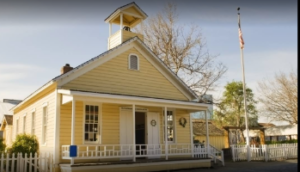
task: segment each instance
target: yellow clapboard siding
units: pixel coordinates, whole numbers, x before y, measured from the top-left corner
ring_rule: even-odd
[[[12,141],[14,141],[17,134],[24,133],[28,134],[32,134],[32,125],[34,125],[35,129],[35,134],[40,144],[40,152],[43,152],[48,151],[54,147],[54,143],[53,141],[55,136],[54,133],[55,122],[54,120],[56,112],[55,109],[56,105],[55,98],[55,87],[52,85],[47,88],[26,102],[14,111],[13,126],[12,131],[13,129],[12,136]],[[47,103],[47,108],[48,116],[47,120],[46,143],[45,145],[41,144],[42,142],[42,134],[43,128],[42,130],[43,118],[43,103]],[[35,110],[35,122],[36,123],[32,124],[32,112],[34,108]],[[25,128],[25,132],[23,129],[24,121],[24,114],[26,114]],[[16,133],[17,122],[16,121],[18,118],[18,133]],[[6,145],[9,146],[11,145]]]
[[[123,39],[122,39],[124,43],[127,39],[128,40],[136,36],[138,36],[143,42],[143,35],[136,33],[124,30],[122,30],[123,34],[122,32],[123,36],[122,35]]]
[[[182,110],[176,110],[175,115],[176,113],[176,122],[175,120],[176,127],[175,125],[177,134],[176,135],[176,139],[177,143],[191,143],[190,130],[190,122],[189,124],[190,119],[190,115],[188,111]],[[186,123],[185,127],[184,127],[179,124],[179,119],[181,118],[185,118],[187,122]]]
[[[221,149],[225,148],[225,138],[226,140],[225,136],[209,136],[209,141],[210,145],[211,145],[220,150],[223,150]],[[200,141],[201,143],[204,139],[205,143],[207,143],[206,140],[206,136],[195,136],[195,139]]]
[[[69,104],[61,105],[60,109],[60,145],[67,145],[71,144],[71,136],[72,108],[72,103],[67,103]],[[79,144],[77,145],[83,144],[83,102],[79,101],[76,101],[75,108],[76,109],[75,114],[75,144]]]
[[[177,110],[175,110],[173,111],[175,116],[175,122],[174,120],[175,128],[175,143],[191,143],[190,131],[190,127],[189,123],[190,119],[190,115],[188,111],[175,109]],[[161,143],[164,143],[165,138],[164,137],[164,119],[163,112],[161,109],[160,121],[161,119],[160,131],[160,135]],[[179,120],[182,116],[183,117],[187,120],[185,127],[183,127],[179,124]]]
[[[120,125],[119,116],[120,112],[119,111],[119,105],[117,104],[103,104],[102,107],[102,144],[118,144],[120,143],[119,134],[120,131],[119,126]]]
[[[73,89],[89,91],[120,94],[139,96],[153,97],[169,99],[178,100],[189,100],[170,82],[145,58],[134,48],[131,49],[114,58],[90,71],[82,75],[66,84],[62,86],[62,88],[69,89]],[[136,54],[139,58],[140,71],[128,70],[128,56],[132,53]]]

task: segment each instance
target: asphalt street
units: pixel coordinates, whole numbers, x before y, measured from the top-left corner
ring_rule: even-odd
[[[216,165],[212,168],[204,168],[185,170],[178,170],[173,172],[218,172],[216,171],[223,172],[297,172],[298,166],[298,159],[289,159],[291,160],[277,161],[272,161],[268,162],[260,161],[255,161],[245,162],[247,161],[239,162],[225,161],[225,166],[217,165]]]

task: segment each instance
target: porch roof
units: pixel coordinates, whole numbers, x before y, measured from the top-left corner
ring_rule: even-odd
[[[157,106],[162,107],[166,106],[172,108],[185,109],[197,111],[202,111],[207,110],[207,109],[210,104],[195,102],[184,101],[165,99],[149,97],[135,96],[129,95],[125,95],[109,93],[95,92],[79,90],[72,90],[60,89],[59,88],[58,93],[64,94],[62,95],[67,97],[65,103],[69,102],[73,100],[92,101],[96,101],[106,103],[114,103],[127,104],[132,105],[130,104],[149,106]]]

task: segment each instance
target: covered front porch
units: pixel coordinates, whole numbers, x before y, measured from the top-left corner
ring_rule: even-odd
[[[193,140],[191,114],[192,112],[203,111],[207,111],[207,104],[195,102],[180,101],[131,96],[87,92],[67,90],[59,90],[58,92],[62,94],[61,105],[61,118],[69,119],[70,123],[61,124],[61,128],[66,128],[69,124],[69,129],[65,131],[65,136],[69,135],[68,142],[65,137],[61,136],[61,147],[60,156],[61,162],[68,163],[64,160],[70,160],[70,167],[78,166],[79,164],[86,163],[113,162],[140,162],[143,160],[159,161],[163,162],[176,159],[178,161],[184,160],[185,163],[194,160],[209,160],[218,158],[223,153],[210,146],[208,142],[203,145],[194,145]]]

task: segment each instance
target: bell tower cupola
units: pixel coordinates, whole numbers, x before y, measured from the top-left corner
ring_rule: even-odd
[[[121,44],[127,40],[136,36],[138,36],[142,41],[143,39],[143,35],[136,33],[132,32],[131,29],[133,28],[144,20],[148,17],[146,13],[134,2],[129,3],[129,4],[122,6],[117,9],[110,15],[105,19],[105,22],[109,24],[109,32],[108,45],[108,49],[110,49]],[[120,28],[117,32],[112,34],[112,24],[115,24],[120,26]]]

